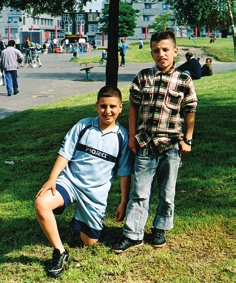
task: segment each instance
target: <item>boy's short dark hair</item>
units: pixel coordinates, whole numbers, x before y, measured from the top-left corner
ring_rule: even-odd
[[[99,102],[100,98],[103,97],[118,97],[122,102],[122,95],[120,91],[117,87],[110,85],[109,85],[102,87],[99,91],[97,97],[97,102]]]
[[[212,63],[212,59],[210,58],[206,58],[206,62],[209,61],[211,62],[209,63]]]
[[[171,31],[160,31],[155,33],[154,33],[151,38],[150,45],[151,49],[152,47],[152,42],[160,42],[161,40],[170,39],[173,41],[174,47],[175,49],[176,45],[176,39],[175,34]]]
[[[11,40],[8,42],[8,46],[15,46],[15,41],[13,40]]]

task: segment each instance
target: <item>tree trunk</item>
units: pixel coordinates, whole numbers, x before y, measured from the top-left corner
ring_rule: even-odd
[[[118,27],[119,5],[119,0],[110,0],[109,11],[109,17],[108,38],[108,55],[106,69],[106,85],[112,85],[117,86],[118,80],[118,67],[119,63],[118,56],[118,32],[119,28]]]

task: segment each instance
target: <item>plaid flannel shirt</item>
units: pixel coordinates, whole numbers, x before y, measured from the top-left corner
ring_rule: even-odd
[[[148,147],[152,152],[157,150],[160,152],[172,148],[174,144],[183,139],[182,126],[184,122],[184,112],[196,112],[197,102],[197,98],[192,79],[186,74],[175,68],[175,62],[168,72],[164,73],[156,67],[144,69],[135,76],[130,88],[130,95],[129,97],[131,105],[141,106],[141,111],[138,126],[138,133],[135,135],[140,147]]]

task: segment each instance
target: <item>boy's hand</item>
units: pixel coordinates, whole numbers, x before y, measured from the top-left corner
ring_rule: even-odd
[[[116,220],[115,218],[116,223],[118,221],[122,221],[125,217],[126,209],[126,205],[121,203],[118,207],[116,215]]]
[[[180,147],[179,154],[186,153],[190,152],[191,150],[191,145],[186,144],[183,140],[181,141],[180,142]]]
[[[56,184],[54,180],[50,180],[50,178],[43,186],[39,192],[37,194],[35,198],[42,196],[46,191],[51,190],[52,192],[53,197],[56,193]]]
[[[133,151],[133,153],[135,153],[136,155],[137,151],[137,141],[135,137],[136,136],[130,136],[129,138],[128,145],[129,149]]]

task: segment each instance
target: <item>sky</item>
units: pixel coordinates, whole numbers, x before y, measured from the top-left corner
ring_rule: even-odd
[[[97,0],[95,1],[93,0],[91,4],[89,1],[85,7],[84,5],[84,10],[87,12],[89,12],[90,9],[92,9],[92,12],[96,12],[96,10],[101,11],[102,7],[102,0]]]

